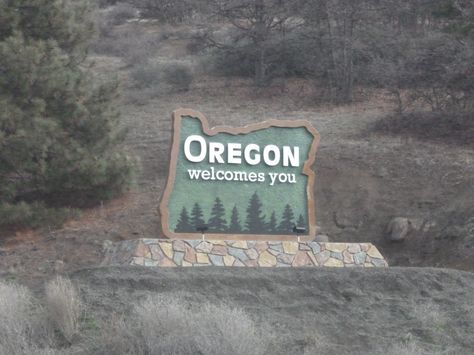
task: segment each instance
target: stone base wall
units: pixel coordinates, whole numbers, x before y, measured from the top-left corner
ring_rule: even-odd
[[[296,267],[313,266],[336,267],[387,267],[387,263],[375,246],[370,243],[333,243],[285,241],[237,241],[146,239],[138,239],[116,243],[109,247],[106,253],[103,265],[134,265],[167,267],[186,266],[203,266],[207,265],[220,266],[259,267]]]

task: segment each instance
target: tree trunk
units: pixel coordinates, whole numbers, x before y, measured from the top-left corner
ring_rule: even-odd
[[[264,46],[265,36],[265,26],[264,17],[265,9],[264,0],[255,0],[255,33],[254,42],[258,50],[257,57],[255,61],[255,84],[258,86],[264,86],[266,77],[265,68],[266,70],[265,57],[265,50]]]

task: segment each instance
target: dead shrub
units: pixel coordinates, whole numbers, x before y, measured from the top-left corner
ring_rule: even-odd
[[[81,301],[77,292],[70,280],[59,276],[46,284],[46,297],[45,302],[49,318],[56,328],[64,337],[67,341],[71,343],[74,337],[78,334],[79,330],[80,319],[83,308]]]

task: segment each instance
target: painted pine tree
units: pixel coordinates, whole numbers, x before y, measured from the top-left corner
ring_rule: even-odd
[[[278,227],[278,232],[286,234],[291,233],[294,226],[294,214],[290,205],[286,203],[282,216],[282,218]]]
[[[247,233],[251,233],[262,234],[266,231],[265,216],[262,216],[262,204],[259,197],[256,192],[250,197],[249,204],[247,208],[246,229]]]
[[[227,222],[225,218],[225,209],[219,197],[215,198],[215,202],[211,211],[211,218],[210,216],[208,223],[210,233],[211,232],[225,232],[227,229]]]
[[[187,211],[185,207],[183,207],[181,211],[179,219],[175,229],[175,232],[179,232],[184,233],[194,232],[195,230],[192,225]]]
[[[299,215],[296,225],[299,227],[305,227],[305,228],[307,227],[306,224],[304,217],[303,218],[302,214],[299,214]]]
[[[275,211],[273,211],[271,215],[270,219],[267,225],[267,231],[271,234],[276,234],[278,231],[277,227],[277,223]]]
[[[205,222],[203,218],[203,212],[201,206],[197,203],[195,203],[191,212],[191,224],[195,232],[196,230],[196,228],[200,226],[205,224]]]
[[[234,206],[232,210],[230,222],[228,230],[228,232],[233,233],[242,233],[242,228],[240,223],[239,214],[236,206]]]

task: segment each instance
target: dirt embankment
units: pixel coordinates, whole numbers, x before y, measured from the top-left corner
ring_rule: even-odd
[[[272,354],[301,354],[305,348],[312,348],[311,353],[336,354],[400,354],[401,349],[417,349],[418,353],[438,354],[446,352],[452,354],[470,354],[474,352],[474,297],[474,274],[453,270],[426,268],[398,268],[363,270],[357,269],[302,268],[298,269],[251,269],[208,267],[175,269],[129,267],[112,268],[83,269],[72,274],[72,279],[80,288],[85,301],[95,309],[99,315],[110,317],[113,312],[128,312],[137,301],[152,293],[167,294],[183,298],[191,303],[191,308],[200,306],[203,302],[225,303],[245,309],[260,326],[268,327],[274,335]]]

